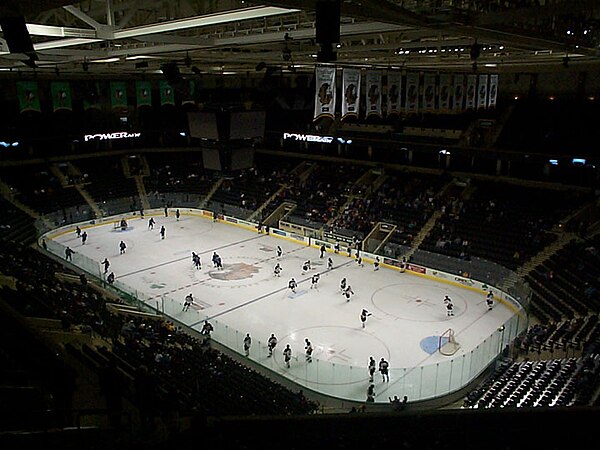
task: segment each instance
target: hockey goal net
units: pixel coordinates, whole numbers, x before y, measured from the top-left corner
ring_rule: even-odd
[[[460,344],[456,341],[455,336],[454,330],[450,328],[443,333],[439,338],[438,345],[438,350],[442,355],[449,356],[453,355],[460,349]]]

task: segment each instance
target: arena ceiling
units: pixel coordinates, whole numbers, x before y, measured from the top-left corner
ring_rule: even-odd
[[[3,0],[0,5],[0,19],[16,16],[24,17],[34,50],[33,54],[11,53],[6,41],[0,38],[0,74],[14,71],[89,75],[108,75],[158,73],[165,63],[176,63],[182,74],[243,74],[271,67],[287,72],[313,71],[319,47],[315,40],[315,0],[281,0],[256,3],[240,0],[89,0],[78,2],[63,0]],[[563,66],[600,63],[600,23],[600,7],[597,0],[341,0],[341,41],[337,46],[337,63],[343,65],[420,70],[473,70],[475,60],[479,69],[498,71],[541,70],[559,70]],[[476,60],[470,52],[474,43],[480,51]]]

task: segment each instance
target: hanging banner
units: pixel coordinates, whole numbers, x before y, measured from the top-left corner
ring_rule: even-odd
[[[408,113],[412,113],[417,112],[418,108],[419,77],[419,73],[408,73],[406,78],[407,82],[406,91],[406,99],[405,108]]]
[[[315,72],[316,84],[314,120],[325,116],[333,118],[334,117],[336,98],[335,77],[336,71],[335,67],[327,66],[317,66]]]
[[[72,111],[72,98],[70,84],[67,82],[51,82],[51,91],[53,106],[53,111],[64,110]]]
[[[366,117],[373,115],[382,116],[382,97],[381,93],[382,87],[382,71],[367,71],[366,78]]]
[[[189,80],[188,83],[187,88],[183,94],[182,105],[189,104],[195,104],[196,92],[196,84],[195,80]]]
[[[342,87],[344,95],[343,94],[342,109],[342,114],[341,121],[350,116],[358,117],[359,109],[361,74],[359,69],[343,68],[343,80]]]
[[[475,109],[476,91],[477,75],[468,75],[467,78],[466,101],[466,109]]]
[[[401,96],[401,85],[402,77],[400,72],[389,72],[387,78],[388,93],[387,96],[387,115],[389,116],[394,114],[398,115],[400,114]]]
[[[435,74],[425,74],[424,77],[423,103],[423,108],[425,112],[430,112],[434,111],[435,107],[435,86],[436,78]]]
[[[406,75],[406,112],[412,113],[416,112],[419,108],[419,73],[410,73]]]
[[[438,107],[441,112],[448,112],[450,109],[450,75],[446,74],[440,74],[439,89],[439,95],[438,97],[439,107]]]
[[[453,111],[462,111],[464,108],[464,75],[454,75],[453,92]]]
[[[161,80],[159,84],[161,106],[168,105],[175,105],[174,91],[171,85],[165,80]]]
[[[136,103],[138,108],[145,106],[152,106],[152,87],[150,81],[136,81]]]
[[[490,75],[489,86],[490,84],[489,90],[488,108],[495,108],[496,106],[497,97],[498,83],[499,78],[498,74],[492,74],[494,75]]]
[[[38,93],[38,86],[37,82],[33,81],[18,81],[16,85],[20,108],[20,112],[31,111],[36,111],[41,112],[40,100]]]
[[[100,102],[100,87],[98,82],[91,82],[93,83],[88,83],[84,86],[83,99],[83,104],[84,110],[93,109],[101,109]]]
[[[111,107],[114,109],[127,109],[127,93],[126,86],[125,82],[110,82],[111,98]]]
[[[485,109],[487,106],[487,89],[488,75],[483,75],[479,75],[478,92],[477,109]]]

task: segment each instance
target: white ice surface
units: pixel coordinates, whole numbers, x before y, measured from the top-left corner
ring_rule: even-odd
[[[200,331],[205,316],[216,326],[213,338],[241,352],[243,336],[248,332],[254,340],[249,357],[311,389],[343,398],[364,401],[368,384],[367,365],[370,355],[378,361],[383,357],[390,362],[391,376],[390,383],[383,383],[380,374],[375,375],[377,401],[387,402],[388,396],[408,394],[411,399],[422,397],[421,387],[401,380],[404,368],[426,368],[430,379],[437,363],[445,363],[450,359],[437,353],[429,354],[420,347],[421,340],[429,336],[438,336],[450,327],[454,330],[462,349],[452,358],[459,358],[488,338],[515,312],[498,301],[488,312],[484,293],[385,268],[375,271],[369,263],[360,268],[345,252],[341,255],[329,253],[322,260],[317,249],[197,216],[183,214],[179,222],[173,217],[156,216],[154,230],[149,230],[146,219],[130,219],[127,231],[114,230],[112,224],[88,227],[88,242],[83,246],[73,230],[53,239],[100,263],[106,256],[118,281],[143,294],[148,304],[164,308],[165,314]],[[272,332],[280,339],[273,358],[267,358],[266,341]],[[281,352],[288,342],[291,346],[294,357],[291,368],[285,368]],[[315,349],[311,365],[304,361],[304,338],[309,338]],[[348,302],[340,292],[339,283],[345,277],[355,293]],[[224,271],[217,271],[210,260],[216,250],[223,260]],[[448,317],[443,299],[448,294],[454,302],[454,317]],[[183,300],[191,292],[196,300],[188,312],[182,312]],[[202,269],[196,271],[191,260],[192,250],[201,255]],[[363,307],[372,313],[363,330],[359,316]],[[299,282],[296,295],[292,294],[286,286],[292,276]],[[310,276],[316,272],[322,273],[317,289],[311,289]],[[273,268],[278,261],[284,269],[280,278],[273,275]],[[313,270],[303,275],[302,262],[312,261]],[[119,255],[119,243],[122,239],[128,246],[125,254]],[[330,255],[334,261],[334,269],[327,272],[326,261]],[[283,256],[278,260],[275,249],[278,244],[283,248]],[[159,233],[161,225],[166,226],[166,238],[162,240]]]

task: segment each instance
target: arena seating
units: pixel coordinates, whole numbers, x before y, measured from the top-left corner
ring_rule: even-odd
[[[134,180],[126,178],[124,172],[120,157],[114,157],[84,159],[78,160],[74,163],[82,173],[82,180],[86,183],[85,188],[95,201],[99,204],[102,209],[103,204],[116,199],[123,199],[131,205],[130,209],[135,210],[137,201],[138,192]]]
[[[33,242],[36,237],[36,230],[34,226],[34,219],[12,204],[0,197],[0,239],[10,241],[27,245]]]
[[[526,407],[557,406],[571,406],[577,403],[581,404],[583,399],[589,399],[589,392],[597,390],[599,386],[598,377],[600,370],[600,358],[596,355],[587,355],[577,358],[570,358],[533,361],[510,362],[500,366],[490,378],[466,396],[464,406],[475,408]],[[581,392],[583,398],[578,398]]]
[[[218,204],[226,204],[233,205],[248,210],[247,216],[258,208],[285,183],[286,183],[290,172],[298,161],[281,158],[273,158],[266,155],[257,154],[254,168],[246,169],[238,174],[226,177],[226,179],[212,197],[211,201]]]
[[[24,166],[9,167],[3,168],[0,172],[0,178],[10,186],[15,189],[15,197],[24,204],[30,207],[40,213],[48,213],[81,205],[86,202],[77,191],[71,187],[63,187],[60,181],[50,170],[48,166],[44,165],[26,165]]]
[[[451,207],[446,208],[445,214],[424,241],[421,247],[425,250],[468,259],[471,255],[497,262],[511,269],[515,269],[556,239],[556,235],[552,233],[552,227],[562,218],[573,211],[585,201],[586,196],[575,193],[548,190],[488,182],[478,182],[473,184],[475,189],[470,199],[457,199]]]
[[[156,193],[186,193],[202,197],[206,195],[214,183],[217,174],[210,171],[205,170],[202,161],[202,155],[198,152],[182,152],[166,155],[158,153],[151,153],[144,155],[147,161],[150,169],[150,176],[144,178],[144,184],[149,195]]]
[[[322,226],[337,215],[338,210],[346,201],[351,188],[356,181],[368,170],[365,166],[327,162],[318,162],[314,171],[301,184],[297,183],[286,190],[284,200],[293,200],[298,206],[287,219],[302,224],[307,222]]]

